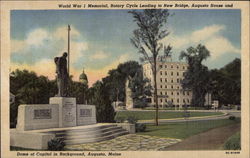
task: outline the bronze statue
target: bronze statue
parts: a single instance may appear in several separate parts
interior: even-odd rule
[[[58,94],[55,96],[60,97],[66,97],[67,95],[68,82],[68,78],[67,61],[67,54],[65,51],[61,57],[56,57],[55,56],[54,61],[56,65],[57,82],[58,88]]]

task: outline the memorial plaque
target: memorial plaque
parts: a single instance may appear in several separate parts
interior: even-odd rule
[[[92,109],[80,109],[80,117],[92,117]]]
[[[34,111],[34,119],[51,119],[52,118],[51,113],[51,109],[37,109],[35,110]]]
[[[50,99],[50,104],[58,104],[59,106],[59,127],[71,127],[76,126],[76,100],[75,98],[65,97],[53,97],[51,98]]]

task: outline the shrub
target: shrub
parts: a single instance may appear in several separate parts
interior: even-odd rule
[[[51,151],[62,151],[64,148],[65,144],[62,139],[56,138],[52,139],[48,142],[48,150]]]
[[[128,123],[135,124],[137,123],[138,119],[136,116],[131,116],[133,115],[127,117],[127,119]]]
[[[225,150],[240,150],[241,148],[241,146],[240,141],[241,143],[240,138],[240,132],[238,132],[232,136],[225,142],[224,147]]]
[[[229,120],[235,120],[237,118],[235,116],[231,116],[230,115]]]
[[[136,127],[136,132],[144,132],[146,129],[146,125],[145,124],[137,123],[136,122],[135,129]]]

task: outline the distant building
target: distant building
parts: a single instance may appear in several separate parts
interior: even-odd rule
[[[171,57],[160,56],[157,60],[157,81],[158,101],[159,107],[162,106],[168,106],[173,105],[182,107],[184,104],[189,105],[191,104],[192,94],[191,90],[185,90],[185,91],[182,89],[181,82],[184,78],[184,74],[187,70],[188,66],[188,64],[184,62],[173,62],[171,58]],[[151,65],[149,61],[145,61],[142,65],[143,69],[143,74],[144,78],[148,78],[151,82],[152,87],[154,85],[153,76]],[[155,105],[154,101],[153,96],[148,99],[151,105]]]

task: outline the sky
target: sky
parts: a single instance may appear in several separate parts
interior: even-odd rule
[[[78,80],[83,68],[88,77],[90,86],[95,82],[106,76],[108,71],[117,67],[118,64],[131,60],[139,61],[140,54],[137,53],[137,49],[133,47],[130,41],[133,31],[137,26],[128,10],[12,10],[11,15],[11,72],[18,68],[34,71],[39,75],[47,76],[50,79],[55,79],[55,66],[53,58],[62,54],[67,51],[67,29],[68,23],[71,27],[70,72],[74,80]],[[222,67],[236,58],[241,58],[241,14],[240,10],[169,10],[171,15],[167,21],[167,28],[170,34],[161,42],[166,46],[170,44],[173,48],[173,60],[177,62],[181,51],[185,50],[189,47],[195,47],[200,43],[206,46],[211,56],[203,63],[211,69]]]

